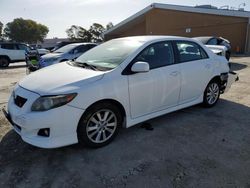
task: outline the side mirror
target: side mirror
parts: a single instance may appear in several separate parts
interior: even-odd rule
[[[146,62],[137,62],[133,64],[131,68],[131,71],[137,73],[148,72],[150,69],[149,64]]]

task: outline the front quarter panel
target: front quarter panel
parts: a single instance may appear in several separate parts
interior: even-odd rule
[[[91,105],[95,103],[96,102],[103,100],[108,99],[116,100],[118,102],[123,106],[125,110],[127,115],[129,114],[129,103],[128,86],[127,77],[121,75],[121,71],[122,71],[121,67],[118,66],[117,68],[104,74],[103,78],[91,84],[86,85],[86,86],[79,89],[77,97],[69,104],[73,106],[84,110],[85,110]]]

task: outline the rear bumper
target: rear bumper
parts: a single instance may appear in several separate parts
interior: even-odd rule
[[[228,75],[228,78],[226,87],[225,92],[226,92],[230,89],[232,84],[237,81],[239,81],[239,78],[238,74],[232,71],[230,71]]]
[[[225,75],[225,74],[223,75],[222,73],[221,78],[222,82],[221,87],[222,87],[221,89],[222,93],[226,92],[230,89],[232,84],[235,82],[239,81],[239,77],[238,74],[232,71],[230,71],[230,72]]]

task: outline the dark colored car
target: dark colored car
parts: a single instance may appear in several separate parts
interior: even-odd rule
[[[55,47],[51,49],[51,52],[55,51],[60,48],[69,44],[75,43],[79,43],[82,41],[78,42],[80,41],[60,41],[62,42],[57,42],[56,46]]]
[[[193,38],[201,42],[205,45],[212,45],[225,46],[227,48],[226,55],[226,59],[228,60],[230,59],[231,51],[231,46],[230,41],[222,37],[208,36],[203,36],[199,37],[197,37]]]

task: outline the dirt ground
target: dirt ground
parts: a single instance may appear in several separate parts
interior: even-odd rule
[[[34,188],[51,187],[91,187],[141,187],[164,187],[185,188],[189,187],[208,188],[250,188],[250,61],[250,57],[231,58],[232,69],[239,73],[240,81],[233,85],[229,92],[221,96],[221,99],[214,108],[206,109],[198,105],[151,120],[154,130],[150,131],[143,129],[138,125],[128,129],[123,129],[112,143],[104,148],[96,149],[90,149],[75,145],[57,149],[40,149],[29,145],[23,142],[0,113],[0,187],[30,187]],[[0,108],[4,106],[15,83],[25,75],[25,69],[22,63],[14,64],[8,69],[0,70]]]

